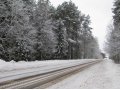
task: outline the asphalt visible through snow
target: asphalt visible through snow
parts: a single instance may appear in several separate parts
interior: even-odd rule
[[[48,87],[48,89],[96,89],[94,88],[99,89],[115,89],[120,88],[120,64],[116,64],[113,62],[112,61],[112,60],[105,59],[104,61],[103,59],[103,61],[88,68],[78,73],[67,78],[52,86]]]

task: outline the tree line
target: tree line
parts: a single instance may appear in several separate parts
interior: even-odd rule
[[[90,16],[84,14],[79,11],[77,7],[72,1],[66,2],[64,2],[56,8],[52,6],[49,0],[37,0],[39,1],[33,0],[0,0],[0,58],[7,61],[13,60],[18,61],[25,60],[23,61],[44,60],[48,60],[53,59],[51,60],[58,59],[75,59],[96,58],[101,58],[101,54],[97,40],[93,35],[92,33],[92,29],[90,26],[91,23]]]
[[[114,4],[114,8],[112,10],[114,15],[113,18],[113,22],[109,25],[108,26],[108,34],[107,38],[106,47],[105,48],[107,52],[109,55],[109,57],[117,63],[120,63],[120,0],[115,0]]]

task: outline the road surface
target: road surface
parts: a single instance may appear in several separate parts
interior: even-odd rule
[[[26,89],[41,88],[41,85],[44,89],[43,85],[44,86],[46,87],[46,84],[48,87],[48,83],[53,81],[56,80],[57,80],[62,77],[70,74],[75,74],[73,73],[79,70],[84,69],[88,67],[97,63],[101,62],[103,60],[95,60],[91,59],[93,60],[82,60],[70,61],[66,61],[69,63],[65,63],[52,66],[47,66],[42,68],[38,67],[40,68],[34,68],[34,71],[32,68],[29,72],[28,69],[22,70],[23,71],[19,70],[11,71],[3,73],[3,72],[1,73],[0,78],[0,89],[5,89],[3,88],[12,89]],[[12,73],[13,72],[15,73]],[[52,83],[51,84],[52,86]]]
[[[73,76],[67,78],[56,84],[49,87],[47,88],[50,89],[85,89],[83,88],[88,89],[95,89],[93,88],[100,89],[113,89],[120,88],[120,65],[118,64],[114,64],[116,63],[112,62],[112,60],[105,60],[101,62],[92,66],[91,67],[84,70],[74,75],[71,75]]]

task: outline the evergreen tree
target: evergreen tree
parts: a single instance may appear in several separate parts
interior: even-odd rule
[[[36,48],[35,46],[36,52],[36,59],[40,60],[49,59],[50,59],[55,51],[56,39],[54,33],[54,29],[55,29],[54,25],[54,21],[52,20],[52,16],[54,9],[50,4],[48,0],[38,0],[38,2],[35,9],[33,16],[33,28],[34,26],[37,31],[36,40],[37,38]]]
[[[14,0],[2,0],[1,3],[2,4],[6,7],[3,8],[7,10],[3,12],[3,14],[6,13],[4,12],[9,13],[4,16],[3,17],[5,18],[1,25],[1,30],[4,36],[0,36],[3,38],[4,38],[2,42],[3,45],[2,45],[5,51],[6,51],[5,54],[6,55],[4,59],[9,60],[13,59],[17,61],[21,60],[23,60],[21,59],[26,60],[30,55],[27,55],[26,57],[25,53],[28,54],[28,50],[25,49],[29,47],[30,46],[26,47],[28,45],[26,45],[30,40],[29,41],[27,40],[29,36],[30,32],[32,32],[33,29],[32,26],[29,25],[29,15],[28,15],[29,13],[27,12],[27,8],[25,8],[25,5],[23,1],[21,0],[16,0],[18,1]],[[26,58],[21,58],[24,57]]]
[[[66,36],[67,38],[66,29],[64,26],[64,24],[62,20],[63,19],[61,19],[57,20],[56,24],[57,22],[57,27],[55,31],[56,33],[57,38],[57,42],[58,42],[56,46],[57,52],[55,54],[55,58],[60,59],[66,59],[67,57],[67,48],[68,42],[67,44],[67,40]]]
[[[77,34],[79,27],[80,22],[79,19],[79,15],[80,13],[78,9],[75,5],[75,4],[70,1],[71,2],[65,2],[61,5],[59,5],[56,11],[56,17],[57,19],[61,18],[64,22],[65,27],[67,32],[67,39],[69,44],[68,45],[68,58],[71,59],[75,58],[75,55],[72,54],[74,54],[74,50],[77,48],[75,48],[76,46],[77,45],[70,41],[75,41],[76,43],[77,39]]]
[[[120,13],[119,15],[120,11],[120,6],[119,8],[120,4],[120,0],[115,0],[114,5],[115,8],[113,9],[114,17],[113,15],[114,21],[114,25],[118,25],[120,22]]]
[[[92,36],[91,28],[92,29],[90,26],[91,21],[90,20],[90,16],[89,15],[85,17],[84,16],[84,20],[82,26],[82,31],[83,45],[83,50],[84,48],[83,53],[83,58],[87,58],[87,46],[85,45],[87,45],[91,42]],[[89,48],[89,47],[88,46],[88,48]]]
[[[36,60],[57,59],[69,59],[90,58],[95,58],[99,55],[94,55],[95,53],[99,53],[99,48],[97,44],[97,42],[94,38],[91,31],[90,22],[90,17],[85,15],[80,12],[76,6],[72,1],[66,2],[60,5],[56,8],[55,8],[50,4],[49,0],[38,0],[38,3],[34,0],[0,0],[0,58],[5,60],[8,61],[13,60],[18,61],[23,60],[27,61]],[[114,13],[118,12],[116,8]],[[116,18],[118,14],[114,14],[117,15],[113,18]],[[120,25],[116,24],[116,27]],[[116,31],[120,30],[116,28],[116,30]],[[92,53],[90,55],[90,52],[94,52]],[[94,46],[95,48],[91,47]]]
[[[110,58],[114,60],[116,63],[120,63],[120,53],[119,55],[120,51],[120,40],[119,42],[120,38],[120,13],[119,15],[120,11],[120,0],[115,0],[114,5],[114,9],[113,10],[114,16],[113,17],[114,21],[113,24],[112,24],[108,26],[109,34],[107,41],[107,45],[106,50],[109,54]]]

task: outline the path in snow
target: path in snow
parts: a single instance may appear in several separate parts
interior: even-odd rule
[[[93,66],[87,69],[82,71],[77,74],[70,77],[52,86],[48,87],[50,90],[50,88],[59,89],[77,89],[84,88],[82,89],[86,88],[86,89],[90,88],[94,89],[93,88],[101,89],[106,88],[112,89],[110,88],[120,88],[120,65],[118,64],[116,64],[110,60],[105,60],[101,62],[100,63]]]

